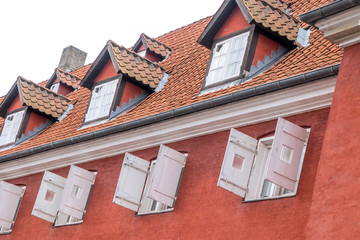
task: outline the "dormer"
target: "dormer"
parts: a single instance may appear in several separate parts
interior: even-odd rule
[[[0,116],[4,119],[0,136],[0,148],[19,144],[24,141],[36,135],[62,116],[70,105],[72,101],[47,89],[31,81],[19,76],[1,104],[0,107]]]
[[[167,58],[171,51],[169,47],[168,47],[164,44],[150,37],[143,33],[142,33],[133,48],[134,53],[135,52],[142,57],[146,58],[147,59],[152,62],[159,62]]]
[[[237,85],[249,80],[270,68],[290,51],[296,47],[300,23],[294,18],[288,14],[288,6],[280,0],[225,0],[220,8],[209,23],[197,41],[212,51],[209,60],[204,80],[200,94],[202,94]]]
[[[91,125],[110,120],[125,113],[134,107],[143,100],[150,94],[155,91],[160,91],[167,80],[168,75],[163,68],[156,64],[123,47],[111,41],[108,42],[83,79],[81,85],[91,90],[91,94],[84,119],[84,125]]]
[[[56,68],[53,74],[45,86],[45,87],[58,94],[61,95],[65,96],[70,93],[77,89],[80,85],[81,79],[69,73],[64,71],[59,68]]]

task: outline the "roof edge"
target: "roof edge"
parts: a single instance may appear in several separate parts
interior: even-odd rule
[[[121,132],[166,120],[200,111],[252,97],[294,86],[303,84],[331,76],[337,75],[340,67],[340,64],[329,66],[276,81],[253,87],[228,94],[196,103],[181,107],[161,113],[128,122],[118,125],[77,136],[69,138],[46,144],[25,150],[2,156],[0,156],[0,163],[43,152],[53,149],[94,139],[112,134]]]
[[[315,22],[322,19],[340,12],[355,6],[360,5],[360,0],[337,0],[321,7],[314,9],[300,15],[299,16],[299,17],[302,21],[314,26]]]

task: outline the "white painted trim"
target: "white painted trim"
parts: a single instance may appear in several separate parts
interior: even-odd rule
[[[355,44],[360,42],[360,6],[355,7],[325,18],[318,21],[315,25],[324,33],[324,37],[334,43],[339,45],[341,47],[347,47]]]
[[[170,143],[227,130],[231,128],[244,126],[302,113],[330,107],[336,82],[336,76],[312,82],[239,101],[220,106],[168,120],[138,128],[114,134],[104,137],[39,153],[7,162],[0,163],[0,175],[2,180],[15,178],[80,163],[96,160],[138,150]]]

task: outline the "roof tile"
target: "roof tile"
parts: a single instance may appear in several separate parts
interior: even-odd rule
[[[140,37],[142,38],[145,45],[149,50],[157,54],[163,56],[161,57],[166,58],[170,52],[172,50],[165,45],[150,37],[143,33]]]

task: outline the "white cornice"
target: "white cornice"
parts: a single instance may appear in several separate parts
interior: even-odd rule
[[[341,47],[347,47],[355,44],[360,42],[360,6],[350,9],[325,18],[320,20],[316,22],[316,26],[324,33],[324,37],[334,43],[339,45]]]
[[[311,111],[328,107],[331,105],[336,80],[336,76],[325,79],[285,89],[217,107],[176,118],[100,138],[40,153],[6,162],[0,163],[0,175],[2,180],[15,178],[62,167],[118,155],[126,152],[130,152],[138,150],[209,134],[229,129],[233,127],[239,127],[270,120]]]

